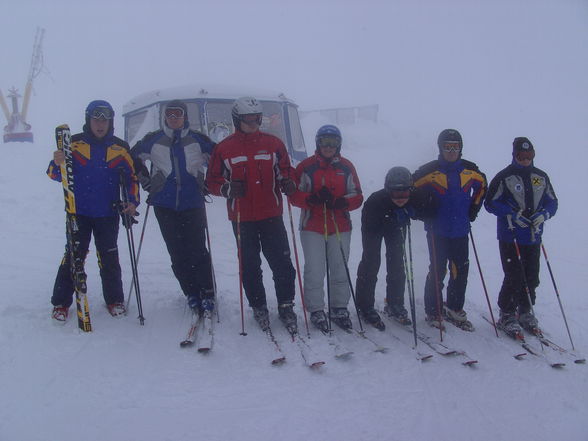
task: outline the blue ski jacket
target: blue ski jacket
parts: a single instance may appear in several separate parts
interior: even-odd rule
[[[470,222],[474,220],[481,208],[487,187],[486,177],[478,168],[476,164],[461,158],[454,162],[448,162],[439,154],[439,158],[424,165],[417,170],[414,175],[414,184],[416,188],[431,192],[437,207],[436,214],[429,218],[425,219],[425,230],[443,237],[456,238],[467,236],[470,230]]]
[[[130,202],[139,206],[139,189],[132,159],[129,150],[129,145],[124,141],[114,136],[112,127],[104,138],[98,139],[93,136],[88,126],[84,125],[84,132],[71,136],[72,148],[74,183],[74,193],[76,209],[76,214],[92,217],[101,217],[114,216],[119,215],[113,204],[121,200],[120,188],[121,174],[125,185]],[[60,167],[52,160],[49,164],[47,171],[48,176],[53,180],[61,182],[62,176]]]
[[[215,144],[206,136],[201,133],[190,130],[187,124],[183,129],[173,130],[166,126],[162,129],[148,134],[131,149],[131,153],[136,164],[138,177],[144,189],[148,189],[149,193],[148,204],[159,206],[179,211],[195,208],[200,208],[204,206],[204,187],[205,169]],[[145,161],[150,161],[152,165],[151,174],[145,166]]]

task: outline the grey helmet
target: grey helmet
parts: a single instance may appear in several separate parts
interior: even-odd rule
[[[401,166],[397,166],[390,169],[387,173],[385,178],[385,182],[384,186],[386,191],[390,192],[396,190],[407,190],[413,188],[413,181],[412,176],[410,172],[407,168]]]
[[[240,130],[240,123],[243,115],[248,115],[255,114],[259,115],[259,123],[261,126],[262,118],[262,113],[263,111],[261,103],[254,97],[240,97],[233,104],[231,113],[235,130]]]

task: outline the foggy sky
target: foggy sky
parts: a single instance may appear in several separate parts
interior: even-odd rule
[[[3,64],[0,74],[0,87],[5,95],[13,84],[23,92],[29,67],[35,26],[46,28],[44,47],[46,73],[36,80],[28,118],[37,139],[46,136],[51,143],[53,126],[68,121],[74,130],[81,129],[84,108],[91,99],[109,99],[117,113],[117,130],[122,137],[122,105],[134,96],[153,89],[189,84],[232,84],[282,91],[305,109],[338,106],[380,104],[380,117],[398,131],[417,130],[433,136],[446,126],[461,129],[465,143],[486,148],[525,135],[545,143],[586,143],[588,107],[588,2],[576,0],[530,1],[390,1],[309,1],[135,1],[4,1],[2,5],[3,24],[0,30]]]

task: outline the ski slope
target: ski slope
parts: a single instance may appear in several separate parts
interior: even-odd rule
[[[50,299],[55,273],[65,244],[62,188],[43,174],[53,149],[50,137],[43,143],[9,146],[4,151],[6,165],[0,175],[0,236],[4,251],[0,256],[0,440],[38,441],[103,440],[181,441],[188,440],[315,441],[494,440],[531,439],[535,441],[586,440],[588,367],[571,363],[558,371],[531,354],[518,362],[512,356],[521,351],[511,342],[495,336],[493,328],[481,317],[489,314],[473,255],[465,307],[477,331],[471,334],[450,326],[443,340],[479,361],[475,367],[462,367],[463,357],[443,357],[437,354],[427,362],[418,361],[409,334],[391,323],[383,333],[367,328],[367,336],[389,349],[386,353],[374,352],[375,345],[354,335],[340,335],[342,343],[354,353],[349,360],[337,360],[325,337],[311,329],[310,345],[325,364],[318,370],[309,369],[279,323],[271,276],[266,265],[264,274],[274,332],[286,355],[286,364],[272,367],[273,350],[255,324],[247,307],[245,313],[246,336],[241,336],[236,250],[223,199],[215,198],[208,208],[220,311],[212,352],[206,355],[178,347],[191,321],[154,218],[150,213],[139,264],[145,324],[140,327],[134,298],[128,316],[117,320],[109,316],[103,302],[93,247],[87,259],[89,301],[95,332],[81,335],[73,318],[63,326],[52,324]],[[529,134],[537,148],[537,165],[550,173],[560,201],[560,211],[546,226],[545,240],[577,349],[588,351],[585,256],[586,235],[572,236],[568,231],[583,231],[583,220],[566,215],[575,197],[566,175],[558,172],[561,163],[544,161],[546,146]],[[397,164],[412,168],[436,156],[435,142],[426,133],[402,132],[384,123],[341,127],[344,138],[343,154],[355,163],[366,196],[381,188],[386,170]],[[495,232],[495,218],[483,210],[473,227],[493,310],[502,278]],[[555,341],[570,346],[547,272],[543,268],[536,309],[541,324]],[[438,340],[438,335],[424,324],[422,293],[428,258],[422,224],[413,224],[413,239],[418,327]],[[477,162],[490,178],[510,161],[510,145],[498,146],[496,154],[488,155],[484,146],[473,148],[475,134],[464,133],[464,157]],[[354,228],[349,266],[354,277],[361,253],[358,210],[353,213]],[[118,237],[126,291],[129,285],[128,251],[124,229]],[[323,120],[311,119],[303,121],[307,143]],[[383,307],[383,272],[377,288],[377,306]],[[297,297],[300,330],[305,328]],[[146,211],[141,205],[141,224]],[[137,240],[141,229],[134,227]],[[297,223],[298,209],[292,210]]]

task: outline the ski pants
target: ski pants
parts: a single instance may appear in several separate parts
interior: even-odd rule
[[[383,238],[386,249],[385,255],[386,263],[386,303],[392,305],[404,305],[404,293],[406,278],[404,260],[404,236],[401,229],[386,229],[382,232],[362,231],[362,242],[363,248],[362,257],[357,270],[356,291],[358,306],[360,310],[367,311],[374,308],[376,283],[381,261],[381,246]]]
[[[526,245],[519,245],[520,255],[521,253],[522,266],[518,259],[514,242],[509,242],[499,241],[499,248],[502,265],[504,273],[504,277],[498,300],[498,305],[503,312],[516,312],[518,307],[519,313],[529,312],[530,308],[526,289],[525,282],[529,289],[532,304],[534,305],[536,296],[535,291],[539,284],[540,256],[540,244]]]
[[[172,270],[181,287],[183,293],[187,296],[195,296],[199,298],[209,298],[214,296],[210,255],[206,247],[206,213],[204,207],[178,211],[168,208],[155,206],[154,211],[172,263]]]
[[[335,234],[329,235],[326,246],[324,235],[310,231],[301,231],[300,236],[305,259],[304,270],[304,289],[306,309],[310,312],[321,311],[325,309],[324,287],[327,265],[325,255],[328,260],[330,304],[331,309],[338,308],[346,308],[350,298],[349,282],[347,276],[345,265],[349,257],[351,232],[341,232],[339,240]],[[342,256],[341,247],[343,251],[345,256]]]
[[[84,259],[88,252],[91,237],[93,234],[97,254],[104,299],[107,304],[120,303],[124,302],[124,298],[118,252],[117,242],[119,226],[119,216],[99,217],[91,217],[76,215],[79,232],[79,254]],[[51,300],[52,305],[68,307],[73,303],[74,288],[71,276],[70,253],[68,244],[66,244],[65,253],[58,270]]]
[[[455,311],[462,310],[465,302],[465,295],[469,266],[469,239],[467,235],[459,238],[452,238],[444,237],[427,232],[427,237],[430,261],[429,270],[425,285],[425,311],[427,315],[437,316],[442,307],[443,297],[442,291],[444,286],[443,281],[449,268],[450,273],[447,288],[447,296],[446,303],[447,307]],[[438,294],[442,304],[438,306]]]
[[[290,250],[286,230],[281,215],[257,221],[245,221],[240,223],[240,244],[237,235],[237,222],[232,223],[237,245],[241,251],[241,263],[243,286],[250,307],[261,307],[267,305],[261,265],[261,251],[265,257],[272,271],[275,290],[278,304],[290,303],[294,301],[295,291],[295,279],[296,273],[291,261]]]

